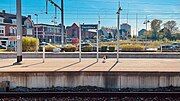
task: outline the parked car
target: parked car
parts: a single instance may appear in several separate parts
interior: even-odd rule
[[[2,45],[0,45],[0,49],[6,49],[6,46]]]
[[[38,45],[41,47],[44,45],[48,45],[48,43],[44,42],[43,42]]]
[[[172,52],[176,50],[176,48],[172,45],[165,45],[161,46],[157,49],[160,50],[162,50],[164,52]],[[163,49],[161,49],[161,48],[162,48]]]
[[[175,42],[176,43],[174,43],[171,45],[177,49],[175,50],[180,50],[180,43]]]

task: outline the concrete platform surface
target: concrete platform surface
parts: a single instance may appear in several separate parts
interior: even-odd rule
[[[52,59],[46,59],[45,63],[42,63],[42,59],[25,59],[23,60],[22,65],[11,65],[17,60],[15,59],[0,59],[0,71],[1,73],[12,72],[55,72],[68,72],[87,71],[100,71],[105,72],[109,71],[116,72],[180,72],[180,59],[120,59],[120,63],[117,63],[116,65],[116,59],[108,59],[107,58],[106,63],[102,63],[102,59],[99,60],[99,62],[96,62],[96,59],[82,59],[82,62],[78,62],[78,59],[61,59],[54,58]]]

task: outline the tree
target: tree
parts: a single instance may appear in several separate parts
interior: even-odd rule
[[[172,35],[169,29],[165,28],[164,28],[159,31],[159,35],[163,35],[163,38],[166,38],[170,40],[172,39]]]
[[[160,29],[162,21],[157,19],[154,19],[151,23],[151,28],[153,32],[158,32]]]
[[[177,25],[176,21],[172,21],[174,20],[170,21],[169,21],[165,23],[164,24],[164,28],[168,29],[172,35],[173,34],[178,30],[178,27],[175,26]]]
[[[180,33],[176,33],[175,35],[175,39],[178,40],[180,40]]]
[[[152,32],[151,39],[153,40],[157,40],[159,38],[158,31],[160,30],[162,21],[157,19],[154,19],[151,23],[151,28]]]

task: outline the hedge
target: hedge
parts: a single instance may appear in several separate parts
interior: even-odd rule
[[[144,51],[144,46],[136,44],[137,45],[131,44],[125,44],[120,46],[123,52],[140,52]]]
[[[31,37],[23,37],[22,40],[22,51],[25,52],[34,52],[38,50],[39,48],[39,40],[35,38]]]
[[[64,51],[67,52],[75,52],[76,50],[76,46],[72,45],[68,45],[64,47]]]
[[[115,50],[115,46],[109,46],[109,52],[114,52]]]
[[[101,52],[107,52],[107,48],[109,47],[106,46],[102,46],[101,48]]]
[[[45,51],[48,52],[53,52],[53,48],[54,49],[57,47],[50,44],[49,44],[45,46]],[[41,46],[40,48],[39,46],[39,51],[43,51],[43,46]]]
[[[93,47],[90,45],[86,46],[85,45],[82,49],[83,52],[92,52],[93,51]]]

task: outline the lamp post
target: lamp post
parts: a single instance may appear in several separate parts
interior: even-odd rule
[[[121,6],[120,8],[120,4],[119,2],[118,9],[118,10],[116,14],[117,14],[117,63],[119,63],[119,47],[120,49],[119,45],[120,35],[119,29],[120,31],[120,13],[122,10]]]
[[[17,62],[13,64],[16,65],[20,65],[22,61],[22,19],[21,10],[22,12],[21,5],[21,0],[16,0],[16,8],[17,14],[16,12],[17,24]]]
[[[147,48],[147,39],[148,27],[148,23],[149,23],[151,22],[147,19],[147,15],[146,18],[146,19],[143,24],[147,25],[146,26],[146,36],[145,34],[146,40],[145,38],[146,42],[145,48]]]
[[[56,32],[57,30],[55,32],[55,26],[57,23],[55,20],[55,16],[54,18],[51,22],[55,23],[54,24],[54,28],[53,32],[54,34],[53,34],[54,36],[53,40],[54,38],[54,42],[55,44],[55,33],[58,33]]]
[[[36,37],[38,40],[38,14],[34,14],[36,17],[36,26],[37,24],[36,29]]]

